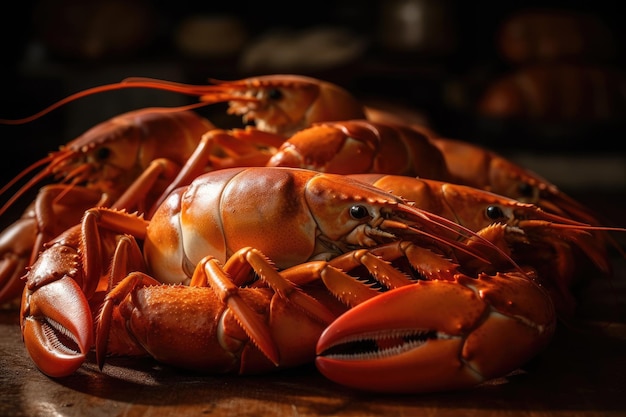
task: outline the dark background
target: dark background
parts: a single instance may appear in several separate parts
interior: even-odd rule
[[[113,11],[106,1],[40,0],[13,3],[13,12],[2,14],[1,26],[3,47],[1,117],[14,118],[30,115],[64,96],[84,88],[133,76],[178,76],[174,81],[204,83],[209,77],[228,79],[281,71],[292,71],[320,77],[344,86],[363,99],[384,98],[417,108],[426,113],[443,133],[464,136],[480,141],[461,117],[471,108],[459,108],[445,96],[447,89],[456,86],[471,100],[489,80],[511,69],[511,65],[503,60],[497,48],[497,32],[504,20],[521,10],[540,8],[569,10],[597,16],[611,31],[616,41],[617,53],[608,64],[623,67],[624,22],[617,3],[601,1],[489,1],[415,0],[427,12],[437,8],[445,10],[448,24],[427,28],[430,35],[450,38],[453,45],[437,49],[438,45],[405,49],[384,44],[385,8],[411,1],[360,1],[352,0],[281,3],[277,2],[242,2],[149,1],[137,0],[107,2],[134,5],[148,16],[149,23],[135,23],[135,30],[144,32],[142,37],[135,33],[127,39],[112,40],[98,52],[87,52],[85,44],[116,29],[120,21],[110,16],[97,18]],[[367,43],[365,50],[349,61],[321,68],[293,67],[241,68],[242,49],[250,46],[262,36],[276,29],[289,30],[293,33],[322,26],[346,29]],[[243,48],[230,54],[195,56],[186,55],[177,44],[176,37],[186,19],[199,16],[227,16],[237,18],[246,30],[246,40]],[[46,118],[64,118],[65,107]],[[104,108],[101,116],[93,115],[94,123],[109,116]],[[84,131],[86,127],[76,127],[76,134]],[[524,140],[514,146],[526,146]],[[535,144],[532,139],[525,142]]]

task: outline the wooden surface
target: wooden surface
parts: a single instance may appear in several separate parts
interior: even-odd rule
[[[252,416],[273,415],[296,416],[410,416],[417,415],[440,416],[548,416],[595,417],[626,416],[626,328],[624,322],[618,321],[600,329],[577,330],[560,327],[551,346],[530,364],[525,371],[494,384],[486,385],[467,391],[412,395],[383,395],[360,392],[328,382],[312,366],[256,377],[222,376],[200,376],[161,366],[148,359],[136,360],[122,359],[110,360],[100,372],[91,357],[75,375],[59,379],[48,378],[37,370],[26,353],[20,337],[17,310],[0,311],[0,416],[136,416],[175,415],[179,417],[204,415],[227,416]],[[617,277],[610,286],[623,296],[626,263],[620,262]]]

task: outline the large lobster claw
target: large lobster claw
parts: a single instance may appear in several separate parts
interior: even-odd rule
[[[28,288],[24,289],[22,304],[23,308],[21,322],[24,343],[31,357],[39,369],[44,373],[53,377],[62,376],[70,374],[80,367],[85,360],[87,354],[93,344],[93,322],[91,311],[82,291],[75,281],[67,276],[30,292]]]
[[[64,244],[64,238],[72,237],[81,229],[72,228],[62,235],[46,250],[41,253],[26,275],[26,283],[22,296],[20,321],[25,347],[38,368],[44,373],[52,377],[64,376],[73,373],[84,361],[87,354],[93,345],[94,331],[92,312],[84,291],[76,280],[82,280],[82,272],[77,261],[80,257],[75,249]]]
[[[503,376],[519,368],[545,347],[551,338],[557,321],[551,299],[544,290],[522,274],[516,272],[492,276],[482,275],[477,279],[458,275],[455,281],[424,281],[395,289],[366,301],[343,314],[325,330],[318,342],[316,364],[321,373],[335,382],[360,389],[380,392],[411,393],[469,388],[489,379]]]

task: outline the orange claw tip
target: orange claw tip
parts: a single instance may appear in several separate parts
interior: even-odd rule
[[[486,307],[470,288],[447,281],[426,281],[399,288],[373,298],[344,313],[325,330],[318,341],[316,364],[321,373],[335,382],[360,389],[381,392],[424,392],[467,388],[482,382],[484,378],[465,364],[460,356],[465,341],[464,334],[472,328],[484,314]]]
[[[487,307],[472,289],[452,281],[419,281],[414,284],[398,288],[379,295],[364,302],[345,312],[326,328],[316,345],[318,354],[345,340],[356,339],[363,335],[383,337],[406,331],[421,332],[422,337],[433,337],[438,333],[445,333],[450,337],[459,336],[471,329],[485,312]]]
[[[327,378],[337,383],[361,390],[378,392],[399,393],[418,393],[470,388],[484,381],[483,377],[462,363],[459,357],[462,341],[459,337],[451,339],[435,339],[401,353],[378,356],[372,355],[368,358],[366,354],[359,359],[340,356],[317,356],[316,365],[319,371]]]
[[[25,297],[29,310],[23,314],[22,331],[25,345],[32,359],[41,371],[50,376],[63,376],[71,374],[82,364],[93,343],[93,321],[90,308],[78,284],[71,278],[65,277],[44,285]]]
[[[78,369],[86,359],[86,351],[76,351],[68,348],[61,343],[55,342],[55,338],[50,338],[50,334],[46,329],[46,325],[31,317],[27,317],[22,324],[23,337],[25,346],[31,358],[41,372],[51,377],[61,377],[70,375]]]

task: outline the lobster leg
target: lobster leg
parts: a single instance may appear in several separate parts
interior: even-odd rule
[[[205,258],[196,268],[190,285],[208,285],[215,290],[220,300],[229,307],[241,323],[244,330],[269,360],[278,365],[280,361],[278,350],[270,336],[271,333],[264,322],[260,321],[257,314],[253,312],[239,295],[239,288],[235,283],[250,275],[248,273],[251,267],[259,277],[261,281],[265,283],[283,299],[285,299],[323,324],[329,324],[336,316],[322,304],[298,289],[296,285],[281,276],[262,253],[252,248],[242,248],[231,256],[223,268],[214,258]]]
[[[130,211],[134,209],[140,211],[149,213],[153,207],[153,199],[148,198],[151,193],[155,193],[155,190],[162,189],[157,187],[157,181],[163,180],[169,183],[176,176],[180,169],[179,165],[168,159],[164,158],[159,158],[150,162],[147,168],[135,179],[115,202],[110,206],[115,209],[126,210]]]
[[[24,282],[20,279],[26,272],[26,267],[33,264],[42,249],[43,244],[75,224],[79,223],[84,210],[99,205],[106,205],[108,200],[106,195],[83,187],[68,187],[61,185],[49,185],[41,188],[34,202],[25,210],[20,219],[13,223],[0,233],[0,303],[12,300],[19,296],[24,287]]]
[[[5,229],[0,235],[0,252],[2,256],[0,260],[0,303],[9,302],[17,298],[21,293],[24,287],[24,283],[20,278],[24,275],[26,268],[29,264],[29,260],[32,253],[33,245],[32,238],[37,235],[35,219],[26,217],[18,220]]]
[[[120,305],[128,295],[138,288],[150,285],[161,285],[159,282],[142,272],[132,272],[122,280],[110,291],[106,295],[98,318],[95,338],[96,358],[99,368],[102,369],[104,365],[106,355],[109,350],[109,339],[111,332],[111,328],[115,319],[114,314],[114,309]],[[142,351],[131,338],[125,338],[125,346],[124,351],[127,355],[129,351]],[[118,347],[110,350],[121,352],[119,337],[114,339]]]

